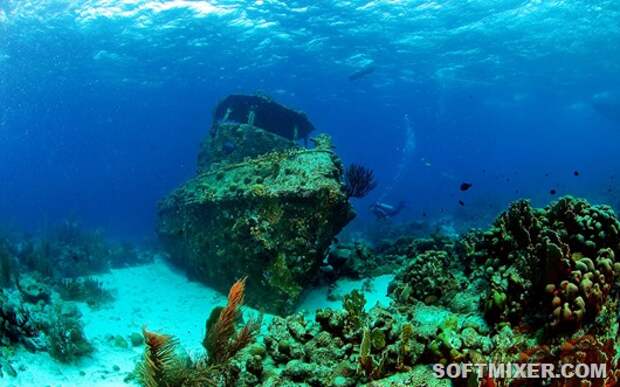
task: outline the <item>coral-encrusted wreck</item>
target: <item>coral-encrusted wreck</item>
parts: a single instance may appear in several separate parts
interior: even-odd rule
[[[271,312],[284,314],[292,310],[304,288],[314,279],[329,246],[335,236],[354,216],[342,183],[343,168],[326,135],[314,139],[314,148],[301,147],[298,140],[307,138],[309,132],[314,129],[304,114],[291,110],[263,97],[229,96],[216,108],[213,125],[199,155],[198,175],[176,190],[160,203],[158,233],[174,262],[185,268],[190,276],[197,278],[224,292],[230,283],[246,275],[250,277],[247,303]]]

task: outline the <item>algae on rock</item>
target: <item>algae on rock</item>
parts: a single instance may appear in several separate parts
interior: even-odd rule
[[[252,279],[247,294],[247,304],[276,313],[286,313],[292,310],[303,290],[318,274],[320,265],[333,238],[354,216],[343,188],[342,179],[343,167],[328,141],[321,141],[316,147],[309,149],[297,144],[295,127],[286,132],[280,127],[270,127],[271,122],[259,116],[269,112],[266,107],[249,113],[247,122],[231,122],[231,118],[239,119],[246,116],[234,113],[236,107],[244,111],[249,107],[237,100],[238,106],[229,102],[222,121],[215,121],[199,159],[199,174],[176,190],[160,203],[158,232],[173,261],[186,269],[189,275],[201,280],[222,291],[226,291],[228,284],[246,275]],[[288,118],[292,125],[297,114],[300,129],[306,117],[294,111]],[[255,122],[264,122],[265,127],[254,127]],[[270,101],[271,106],[283,107]]]

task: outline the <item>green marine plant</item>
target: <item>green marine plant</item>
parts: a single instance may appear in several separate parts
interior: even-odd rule
[[[385,337],[377,339],[377,335],[383,335],[380,331],[372,330],[366,328],[363,330],[358,359],[359,365],[359,369],[368,379],[372,380],[380,378],[384,376],[387,357],[387,351],[381,352],[380,351],[379,360],[376,360],[371,353],[371,349],[382,349],[385,345]],[[381,348],[376,348],[375,346],[378,339],[382,342]]]
[[[398,370],[402,370],[406,369],[405,363],[411,358],[412,351],[413,329],[413,325],[410,323],[406,323],[401,326],[400,341],[398,355],[397,365],[396,366]]]
[[[343,308],[346,313],[346,318],[345,329],[351,333],[358,331],[366,323],[367,314],[364,309],[365,308],[366,300],[363,293],[356,289],[345,295],[343,299]]]
[[[371,338],[370,331],[368,328],[364,328],[359,353],[359,363],[361,368],[366,374],[370,374],[373,368],[372,359],[370,354],[371,348]]]

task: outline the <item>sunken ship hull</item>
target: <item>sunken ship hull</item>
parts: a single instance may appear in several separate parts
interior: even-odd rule
[[[172,261],[185,269],[190,277],[198,279],[223,292],[237,279],[248,276],[247,304],[273,313],[284,314],[293,310],[303,291],[316,277],[327,250],[336,235],[354,216],[342,183],[343,166],[326,137],[320,137],[312,149],[297,145],[296,138],[300,129],[291,128],[290,133],[273,131],[255,126],[251,116],[256,112],[249,111],[250,121],[245,123],[216,122],[203,146],[199,159],[199,174],[181,186],[160,203],[159,212],[158,234]]]

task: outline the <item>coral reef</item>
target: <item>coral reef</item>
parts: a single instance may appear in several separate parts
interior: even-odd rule
[[[111,292],[104,288],[99,280],[81,275],[108,270],[110,267],[145,262],[148,255],[127,244],[117,244],[104,239],[101,234],[83,231],[76,222],[67,221],[45,233],[33,236],[13,233],[0,238],[0,376],[16,376],[24,367],[13,367],[12,361],[19,348],[32,352],[48,352],[55,359],[63,363],[77,362],[95,349],[85,335],[81,321],[82,315],[74,301],[83,302],[94,308],[112,299]]]
[[[52,228],[48,233],[40,237],[25,241],[18,253],[19,259],[27,269],[37,271],[46,276],[58,278],[67,277],[74,277],[86,274],[103,272],[108,269],[106,257],[107,253],[107,246],[103,237],[99,232],[85,232],[77,222],[68,220]]]
[[[595,319],[601,310],[605,308],[620,272],[620,264],[614,259],[620,251],[620,225],[609,206],[593,206],[582,200],[566,197],[541,210],[534,209],[525,201],[516,202],[502,214],[491,229],[481,234],[468,261],[482,261],[479,270],[488,280],[490,285],[485,295],[483,308],[488,319],[494,322],[508,322],[516,326],[545,324],[549,332],[574,331]]]
[[[466,362],[475,363],[483,363],[488,359],[495,349],[495,342],[488,336],[489,331],[487,326],[477,321],[461,318],[457,315],[450,315],[442,324],[435,328],[431,335],[427,336],[427,343],[423,357],[425,362],[442,364]]]
[[[428,237],[399,236],[393,239],[384,239],[374,246],[363,240],[356,240],[352,242],[341,242],[333,245],[327,258],[327,264],[331,266],[337,277],[363,278],[395,273],[418,255],[431,250],[452,252],[455,242],[453,238],[438,233],[434,233]]]
[[[404,268],[398,271],[388,290],[390,295],[397,303],[408,305],[412,304],[414,300],[421,301],[430,305],[437,304],[441,304],[445,305],[450,303],[451,299],[462,286],[452,272],[450,261],[452,258],[448,252],[440,250],[429,250],[410,259]]]
[[[26,302],[33,304],[36,304],[40,302],[45,303],[49,303],[51,299],[51,291],[47,283],[46,284],[39,273],[34,272],[20,275],[19,278],[15,280],[16,287],[21,294],[22,299]]]
[[[92,351],[93,347],[87,339],[84,334],[80,320],[81,314],[74,305],[52,300],[50,288],[46,284],[39,283],[32,279],[32,285],[28,286],[29,291],[18,290],[14,291],[2,290],[0,294],[0,351],[2,347],[9,348],[20,345],[33,352],[40,351],[48,351],[52,357],[62,362],[73,362]]]
[[[144,355],[131,377],[145,386],[332,386],[449,385],[449,380],[436,381],[430,373],[430,364],[507,362],[557,364],[604,363],[608,371],[606,379],[578,380],[454,380],[451,385],[514,386],[614,386],[619,382],[618,344],[619,326],[620,223],[609,207],[592,205],[581,199],[565,197],[543,208],[535,208],[527,201],[515,201],[487,230],[474,230],[459,237],[436,232],[421,238],[416,227],[375,241],[330,242],[350,210],[340,179],[342,172],[333,155],[328,137],[318,139],[319,150],[297,147],[206,171],[164,200],[159,232],[173,253],[172,259],[184,265],[197,278],[221,281],[242,272],[228,290],[227,304],[213,308],[205,323],[205,334],[199,355],[184,353],[175,337],[143,329],[142,334],[109,334],[103,340],[113,347],[128,350],[133,346],[145,345]],[[123,256],[133,256],[131,262],[141,262],[141,255],[132,245],[112,245],[97,237],[87,237],[69,223],[59,235],[0,242],[0,377],[15,375],[19,369],[11,364],[12,353],[19,345],[31,351],[47,351],[60,362],[77,362],[95,349],[84,334],[75,300],[95,307],[110,300],[111,294],[96,279],[82,274],[124,264]],[[317,310],[313,317],[297,313],[273,317],[261,332],[261,320],[244,320],[242,306],[245,301],[284,314],[290,312],[301,292],[314,280],[327,280],[331,287],[342,276],[363,280],[383,274],[395,274],[388,288],[391,304],[368,308],[364,291],[353,290],[342,298],[342,308]],[[301,182],[319,190],[301,191]],[[79,269],[67,267],[73,259],[80,264]],[[259,284],[245,282],[246,272]],[[316,210],[331,205],[332,214]]]
[[[392,374],[409,370],[417,361],[423,352],[424,346],[418,342],[413,326],[403,318],[377,306],[366,313],[364,309],[365,303],[364,297],[359,292],[353,292],[345,297],[342,310],[323,309],[316,312],[316,321],[308,321],[299,313],[283,318],[275,317],[269,327],[262,345],[253,349],[258,354],[247,359],[245,370],[242,373],[242,378],[266,385],[297,385],[352,386],[383,378]],[[266,365],[270,365],[268,373]]]
[[[345,256],[342,261],[361,259],[376,260],[375,255],[399,255],[404,266],[398,271],[389,289],[394,301],[388,308],[376,307],[366,311],[364,295],[355,291],[344,297],[342,310],[323,309],[316,312],[315,321],[309,321],[299,314],[273,320],[263,340],[254,350],[257,354],[247,360],[239,379],[267,385],[374,385],[387,385],[397,373],[400,380],[410,380],[418,366],[438,363],[473,362],[554,363],[604,363],[609,371],[606,380],[590,380],[588,385],[613,386],[618,380],[617,352],[613,344],[618,336],[617,264],[615,258],[618,251],[618,220],[606,206],[593,206],[582,200],[566,197],[542,209],[534,209],[525,201],[516,202],[486,231],[472,231],[456,241],[451,239],[399,240],[373,248],[360,243],[341,244],[332,249],[332,255]],[[582,380],[555,379],[536,381],[554,386],[582,386]],[[481,385],[523,386],[525,380],[486,380]],[[475,380],[460,380],[454,385],[478,385]],[[555,312],[558,305],[569,309],[572,314]],[[465,299],[469,306],[462,309],[456,299]]]
[[[616,386],[620,381],[619,367],[614,340],[607,337],[601,338],[589,334],[568,339],[556,345],[541,345],[528,348],[519,354],[521,363],[543,363],[554,364],[557,368],[562,364],[576,365],[581,364],[589,364],[604,365],[608,371],[606,377],[597,379],[591,378],[586,379],[575,377],[570,379],[564,378],[558,378],[551,383],[551,387],[575,387],[584,386],[601,387]],[[518,385],[527,381],[523,379],[515,379],[512,385]]]
[[[11,262],[11,279],[4,289],[0,289],[0,349],[6,355],[0,367],[13,376],[15,372],[11,365],[11,354],[16,346],[22,346],[30,352],[48,351],[52,357],[62,362],[74,362],[91,352],[93,348],[85,336],[80,319],[82,315],[73,304],[61,301],[57,290],[57,282],[49,275],[55,275],[54,263],[59,263],[49,254],[60,251],[68,251],[61,248],[49,250],[44,254],[39,255],[33,254],[33,238],[5,241],[3,252],[8,255]],[[69,235],[76,235],[72,233],[62,233],[63,238],[53,239],[57,246],[62,246],[70,240]],[[48,263],[42,262],[49,256],[52,262]],[[22,260],[22,258],[33,258],[30,260]],[[98,290],[104,292],[99,286]]]
[[[146,263],[152,260],[153,253],[141,253],[134,247],[128,243],[119,243],[106,239],[101,232],[92,232],[83,229],[78,222],[68,220],[37,236],[18,238],[19,243],[14,243],[13,254],[24,270],[39,272],[41,275],[59,280],[65,278],[70,278],[106,272],[113,267],[121,267]]]

